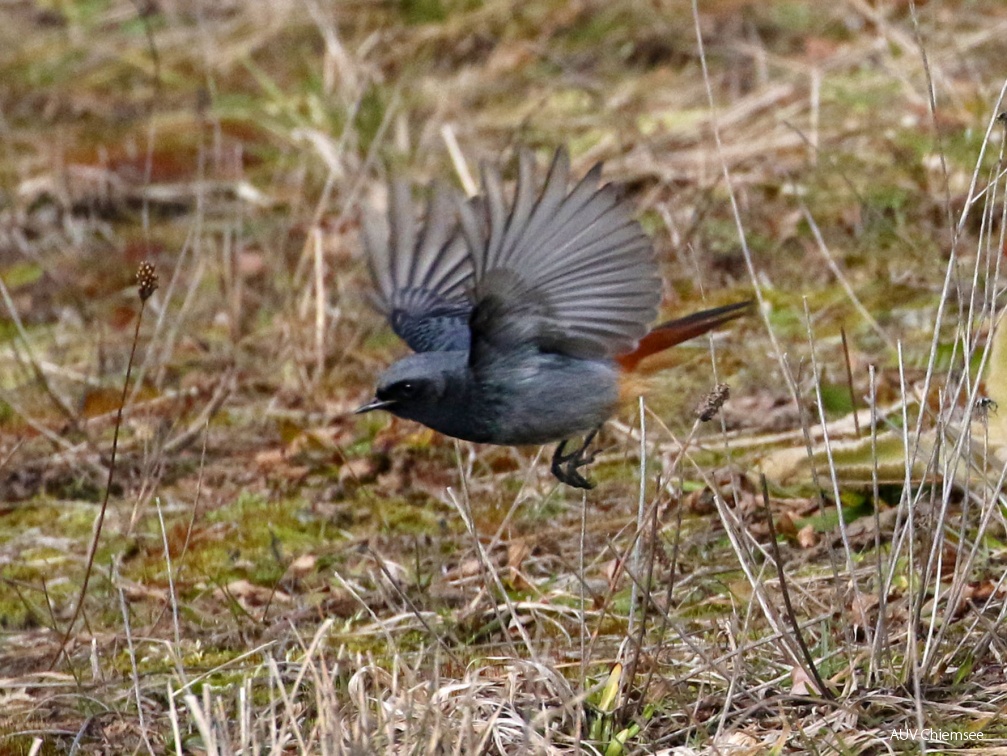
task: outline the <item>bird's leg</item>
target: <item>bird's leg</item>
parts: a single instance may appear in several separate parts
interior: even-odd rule
[[[573,487],[591,490],[595,485],[579,473],[578,469],[594,461],[597,450],[588,454],[587,449],[597,434],[600,428],[596,428],[585,436],[584,440],[580,447],[568,454],[563,454],[569,440],[562,441],[557,447],[552,458],[551,471],[559,481]]]

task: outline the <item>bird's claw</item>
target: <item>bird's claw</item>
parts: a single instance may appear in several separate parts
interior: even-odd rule
[[[568,454],[563,453],[567,444],[566,440],[562,441],[557,447],[554,453],[551,466],[551,470],[555,477],[561,482],[572,487],[588,490],[593,489],[595,484],[587,479],[579,472],[579,468],[592,463],[597,455],[597,450],[586,452],[597,433],[597,429],[588,434],[579,448]]]

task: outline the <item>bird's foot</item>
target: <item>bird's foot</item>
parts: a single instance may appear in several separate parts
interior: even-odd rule
[[[552,459],[551,470],[555,477],[561,482],[572,487],[589,490],[593,488],[595,484],[587,479],[579,472],[580,468],[593,462],[598,450],[588,453],[587,449],[597,434],[598,428],[588,433],[580,447],[568,454],[563,454],[568,441],[564,440],[557,446]]]

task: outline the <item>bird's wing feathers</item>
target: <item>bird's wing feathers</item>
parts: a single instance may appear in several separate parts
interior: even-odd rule
[[[492,169],[483,170],[484,203],[461,208],[461,222],[474,267],[474,311],[472,316],[473,362],[479,361],[481,347],[500,348],[531,342],[546,350],[582,357],[610,357],[631,351],[656,315],[660,297],[658,269],[649,240],[611,185],[597,186],[601,166],[597,166],[568,193],[569,160],[565,150],[556,153],[542,192],[536,196],[533,159],[527,152],[521,155],[514,205],[508,211],[499,173]]]
[[[419,230],[414,218],[408,185],[402,181],[394,181],[391,188],[387,223],[372,215],[365,219],[365,242],[368,252],[368,263],[375,288],[374,300],[378,308],[388,319],[394,331],[416,352],[468,349],[470,340],[469,318],[473,307],[469,294],[473,270],[467,243],[458,232],[457,219],[458,200],[448,188],[440,183],[434,185],[427,207],[425,224]]]
[[[472,348],[473,365],[488,352],[524,345],[584,358],[611,357],[631,352],[656,316],[660,297],[658,270],[650,242],[612,186],[599,186],[600,164],[568,191],[570,165],[566,150],[557,151],[541,191],[536,187],[534,159],[530,152],[521,152],[514,201],[509,207],[499,172],[489,167],[483,170],[483,196],[463,203],[445,185],[434,185],[422,230],[416,227],[406,183],[393,182],[387,225],[369,217],[365,230],[369,266],[377,290],[375,301],[396,332],[417,352]]]

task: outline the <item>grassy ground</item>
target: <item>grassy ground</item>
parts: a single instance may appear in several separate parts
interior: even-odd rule
[[[38,3],[11,1],[0,31],[0,753],[881,753],[922,749],[891,731],[932,728],[929,751],[1003,750],[1007,595],[1002,460],[1007,442],[1007,347],[993,335],[1004,224],[1000,110],[1007,10],[999,0],[700,2],[696,16],[687,3],[487,0],[123,2]],[[539,450],[471,447],[382,416],[346,414],[368,396],[376,373],[404,350],[365,303],[358,211],[380,201],[390,167],[421,183],[440,176],[465,184],[485,159],[511,167],[520,145],[546,155],[567,144],[579,174],[599,159],[637,205],[665,268],[665,315],[757,296],[761,313],[711,340],[680,348],[640,413],[633,407],[606,429],[587,495],[556,485]],[[732,397],[714,423],[697,423],[694,410],[717,380],[729,383]],[[141,310],[133,278],[141,260],[156,264],[161,286]],[[107,485],[116,421],[136,327],[139,332],[110,490]],[[104,513],[84,605],[76,610],[100,513]]]

